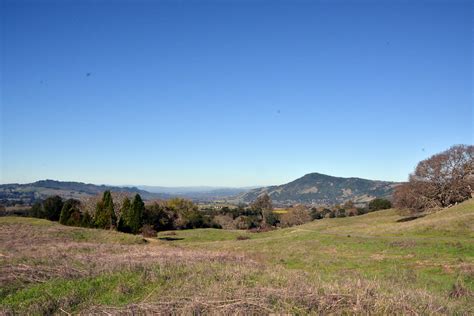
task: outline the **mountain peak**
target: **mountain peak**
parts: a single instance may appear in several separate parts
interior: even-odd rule
[[[286,184],[261,188],[252,190],[242,195],[241,197],[243,201],[248,202],[252,201],[260,194],[267,192],[275,203],[280,204],[289,204],[300,203],[320,205],[327,205],[343,203],[349,200],[360,203],[365,203],[377,197],[390,198],[394,187],[397,183],[385,181],[381,181],[356,178],[350,178],[336,177],[316,172],[312,172],[303,176]]]

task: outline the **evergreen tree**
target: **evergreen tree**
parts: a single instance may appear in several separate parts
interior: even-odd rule
[[[38,201],[39,202],[35,202],[30,211],[30,216],[38,218],[44,218],[44,214],[43,205],[42,203]]]
[[[131,207],[131,203],[129,198],[125,197],[123,201],[122,206],[120,210],[120,217],[117,224],[117,229],[122,232],[130,232],[130,227],[128,226],[128,222],[130,217]]]
[[[126,217],[126,223],[129,228],[130,228],[131,232],[135,234],[138,233],[142,225],[142,220],[143,214],[145,207],[141,197],[138,193],[137,193],[133,199],[130,210],[130,215],[127,219]]]
[[[96,207],[95,222],[96,226],[100,228],[112,228],[116,226],[116,216],[114,211],[114,207],[111,192],[107,190],[104,193],[101,201],[98,202]]]
[[[104,204],[102,200],[99,200],[96,205],[96,209],[94,217],[94,223],[96,227],[101,228],[105,228],[107,224],[108,221],[107,220],[104,207]]]
[[[117,218],[114,209],[114,205],[111,193],[110,191],[106,191],[104,194],[104,199],[103,197],[104,203],[104,207],[106,211],[107,215],[109,219],[109,228],[113,228],[116,227]]]
[[[61,211],[63,206],[63,201],[61,197],[59,196],[50,196],[44,200],[43,205],[44,218],[45,218],[52,221],[58,221],[60,216]]]
[[[68,199],[64,204],[62,208],[59,220],[60,223],[64,225],[75,226],[80,226],[81,224],[82,215],[80,209],[80,201],[73,199]]]
[[[82,215],[81,222],[80,226],[83,227],[93,227],[94,225],[93,220],[91,216],[88,212],[86,212]]]

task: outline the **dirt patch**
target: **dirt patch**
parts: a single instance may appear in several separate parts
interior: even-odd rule
[[[381,254],[373,254],[375,255],[371,255],[370,258],[377,261],[381,261],[385,259],[386,257],[385,255]]]

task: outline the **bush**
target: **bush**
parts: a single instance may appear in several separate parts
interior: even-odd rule
[[[310,211],[310,215],[312,220],[318,220],[324,218],[323,213],[318,211],[317,208],[313,207]]]
[[[362,215],[368,213],[368,210],[365,208],[356,208],[357,214],[358,215]]]
[[[42,203],[38,201],[39,202],[35,202],[31,208],[29,214],[32,217],[39,218],[43,218],[44,216],[43,207]]]
[[[276,225],[280,223],[279,217],[271,210],[265,210],[262,212],[263,218],[263,225],[274,226],[278,226]]]
[[[146,206],[143,215],[143,223],[151,225],[156,231],[170,230],[175,228],[174,223],[176,215],[165,207],[167,206],[161,203],[155,202],[152,204]]]
[[[280,222],[282,227],[288,227],[292,226],[299,225],[309,222],[312,220],[310,213],[304,206],[300,205],[289,209],[287,213],[281,214],[281,218]]]
[[[381,198],[377,198],[369,202],[369,204],[368,207],[370,212],[387,209],[389,209],[392,207],[392,203],[389,200]]]
[[[180,229],[205,228],[212,227],[221,227],[215,225],[209,218],[205,217],[202,212],[200,212],[198,208],[192,201],[180,198],[173,198],[175,199],[168,200],[166,206],[169,211],[174,213],[176,217],[175,224],[175,228]]]
[[[61,197],[59,196],[53,196],[46,198],[42,204],[43,205],[42,209],[42,213],[40,217],[53,221],[58,221],[60,216],[63,205],[63,201]]]
[[[141,232],[143,237],[148,237],[150,238],[158,236],[156,230],[154,230],[152,225],[146,224],[140,229]]]
[[[218,215],[214,217],[214,222],[215,222],[225,229],[235,229],[237,228],[231,215]]]
[[[250,216],[241,215],[234,220],[234,224],[237,229],[249,229],[259,227],[260,223],[260,222],[256,217]]]

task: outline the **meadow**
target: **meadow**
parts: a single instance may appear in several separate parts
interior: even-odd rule
[[[474,199],[458,205],[420,218],[411,218],[392,209],[352,217],[324,219],[298,226],[259,233],[235,230],[200,229],[160,232],[157,238],[149,238],[112,231],[63,226],[57,223],[40,219],[13,217],[0,217],[0,311],[5,314],[22,313],[40,314],[63,313],[101,314],[108,313],[183,313],[187,314],[236,312],[265,314],[273,313],[314,314],[326,313],[387,314],[474,314]]]

